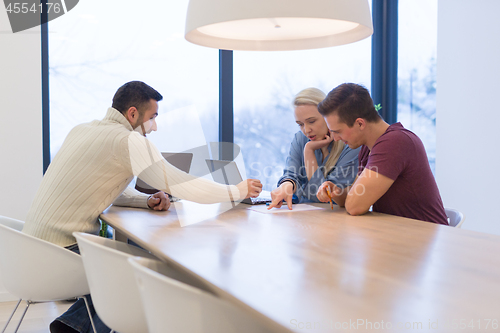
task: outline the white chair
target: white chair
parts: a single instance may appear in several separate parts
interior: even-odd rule
[[[52,243],[21,233],[23,222],[5,217],[0,217],[0,272],[4,286],[8,292],[19,298],[19,300],[2,331],[5,331],[22,300],[26,301],[27,305],[15,330],[17,332],[30,305],[35,302],[64,300],[89,294],[89,288],[80,256]]]
[[[459,211],[454,209],[445,208],[445,210],[449,223],[449,225],[460,229],[463,224],[465,219],[465,215]]]
[[[24,226],[24,222],[16,219],[10,218],[4,216],[0,216],[0,224],[5,226],[9,227],[18,231],[22,231],[22,230]]]
[[[244,333],[271,332],[256,321],[249,315],[230,303],[219,298],[207,290],[199,289],[199,285],[195,287],[172,278],[172,269],[166,264],[159,261],[142,258],[130,258],[129,262],[134,268],[150,333],[162,333],[167,332],[186,333]]]
[[[122,333],[135,333],[148,332],[146,321],[139,293],[132,268],[126,260],[130,257],[137,256],[155,258],[153,255],[137,247],[120,242],[88,234],[74,232],[74,236],[77,240],[88,280],[92,299],[96,312],[104,323],[113,330]]]

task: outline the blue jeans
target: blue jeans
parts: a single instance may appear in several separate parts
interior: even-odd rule
[[[56,320],[61,322],[75,330],[81,333],[93,333],[93,331],[88,312],[87,311],[85,303],[83,299],[78,299],[66,312],[56,319]],[[97,333],[108,333],[112,330],[106,326],[101,320],[98,316],[94,309],[90,295],[85,295],[86,298],[89,304],[90,312],[92,316]]]
[[[93,333],[93,330],[87,309],[83,299],[78,299],[66,312],[59,317],[54,319],[65,324],[80,333]],[[108,333],[112,330],[106,326],[98,316],[94,308],[90,295],[85,295],[86,298],[89,304],[90,311],[95,327],[97,333]],[[74,244],[65,248],[80,255],[78,244]]]

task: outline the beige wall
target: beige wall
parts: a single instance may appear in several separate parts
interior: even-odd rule
[[[40,31],[39,27],[31,29],[27,32],[12,34],[4,5],[0,4],[0,116],[2,127],[0,131],[0,215],[23,220],[33,199],[42,177],[42,154],[41,103],[41,52]],[[13,297],[7,294],[0,280],[0,301],[9,300]]]
[[[500,9],[500,0],[439,0],[438,5],[437,95],[437,135],[436,176],[445,205],[463,211],[467,217],[463,228],[500,235],[500,217],[496,209],[500,206],[499,195],[500,179],[497,175],[499,163],[500,121],[499,99],[500,95],[500,25],[497,20]]]

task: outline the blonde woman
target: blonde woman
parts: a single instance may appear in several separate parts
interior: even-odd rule
[[[326,96],[322,91],[316,88],[308,88],[299,92],[293,100],[295,120],[301,130],[296,133],[291,145],[283,175],[278,182],[278,187],[271,192],[272,200],[269,209],[275,207],[279,209],[285,200],[289,209],[292,209],[292,203],[307,202],[320,202],[316,195],[319,188],[325,181],[330,181],[338,187],[343,188],[352,184],[357,174],[358,156],[359,149],[351,149],[341,141],[334,141],[325,121],[318,111],[317,106]]]

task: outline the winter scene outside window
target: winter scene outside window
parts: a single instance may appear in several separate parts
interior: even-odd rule
[[[196,147],[218,139],[218,50],[193,45],[184,39],[184,26],[188,0],[161,2],[149,0],[142,1],[140,6],[131,1],[121,1],[119,14],[115,2],[105,2],[94,0],[85,0],[63,17],[49,23],[50,109],[51,154],[53,159],[69,131],[78,124],[104,118],[107,108],[111,106],[113,95],[120,86],[128,81],[139,80],[148,84],[163,94],[163,101],[159,102],[158,131],[147,136],[163,152],[179,152]]]
[[[436,140],[436,70],[437,48],[437,0],[400,0],[399,4],[398,51],[398,120],[406,127],[418,135],[424,143],[432,171],[435,172]]]

